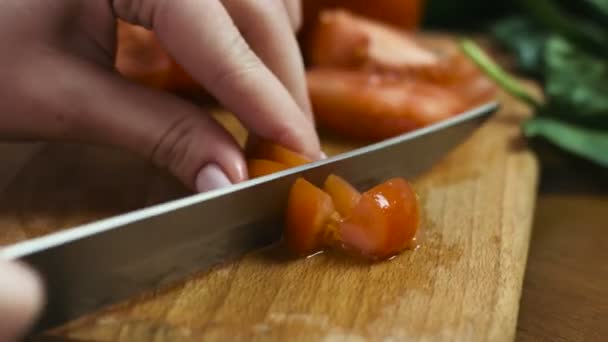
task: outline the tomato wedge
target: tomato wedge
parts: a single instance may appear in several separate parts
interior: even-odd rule
[[[286,216],[286,221],[285,240],[290,248],[297,254],[303,256],[309,255],[321,250],[326,242],[328,229],[328,224],[331,217],[335,210],[331,197],[316,186],[302,178],[298,178],[295,182],[290,191],[287,207]]]
[[[347,217],[351,215],[353,208],[357,205],[362,195],[351,185],[342,178],[332,174],[328,176],[324,184],[324,191],[329,194],[332,199],[338,213],[343,217]]]
[[[339,227],[342,240],[347,247],[369,257],[382,259],[389,257],[410,246],[415,237],[419,222],[419,210],[416,195],[412,188],[405,180],[396,178],[379,185],[364,193],[350,216],[340,223]]]

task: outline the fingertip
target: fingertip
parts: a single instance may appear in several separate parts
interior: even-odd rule
[[[35,271],[25,265],[20,263],[10,262],[0,260],[0,313],[5,318],[0,320],[0,341],[8,341],[17,340],[23,336],[36,320],[43,306],[45,299],[42,279]]]
[[[195,184],[197,192],[205,192],[226,187],[232,185],[232,183],[224,171],[216,164],[208,164],[201,169],[196,176]]]

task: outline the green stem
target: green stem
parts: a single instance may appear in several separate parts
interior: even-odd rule
[[[506,91],[515,97],[527,103],[536,109],[540,108],[541,104],[529,94],[519,82],[512,77],[497,64],[474,42],[468,39],[464,39],[461,43],[461,46],[465,54],[474,62],[493,80]]]

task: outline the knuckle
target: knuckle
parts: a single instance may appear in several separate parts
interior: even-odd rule
[[[230,56],[227,60],[230,61],[223,66],[216,69],[212,82],[222,87],[234,87],[234,84],[237,84],[249,78],[250,76],[259,72],[263,69],[263,64],[240,35],[237,37],[233,38],[233,42],[229,44],[228,48]]]
[[[112,8],[117,16],[131,23],[143,26],[149,29],[151,29],[154,25],[155,18],[157,13],[162,13],[166,0],[112,0]]]
[[[189,181],[194,178],[195,166],[190,164],[195,137],[195,132],[197,128],[196,117],[186,116],[176,119],[158,139],[154,148],[152,149],[150,159],[157,165],[168,170],[183,179]]]

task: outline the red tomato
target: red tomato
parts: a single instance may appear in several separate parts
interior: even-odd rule
[[[429,82],[403,79],[355,71],[315,68],[307,72],[308,87],[315,116],[319,125],[335,133],[349,138],[365,140],[380,140],[435,123],[460,113],[466,106],[463,100],[454,92]]]
[[[412,188],[405,180],[396,178],[390,180],[371,189],[363,194],[357,206],[353,209],[352,214],[339,224],[339,228],[343,243],[349,248],[368,257],[384,259],[395,255],[404,249],[410,246],[418,228],[419,220],[419,209],[416,195]]]

